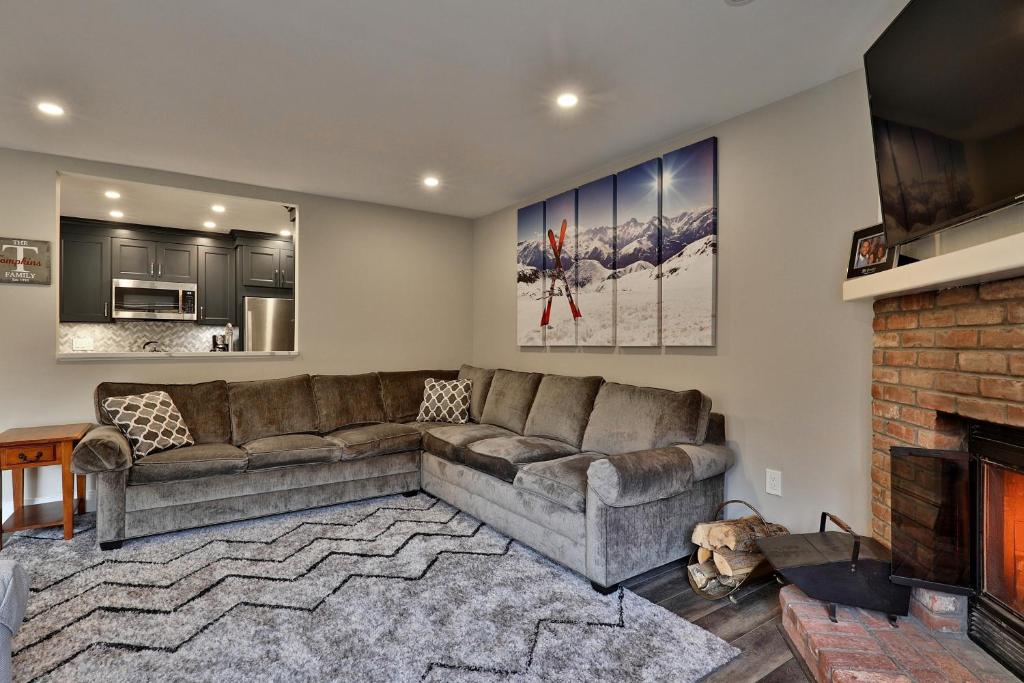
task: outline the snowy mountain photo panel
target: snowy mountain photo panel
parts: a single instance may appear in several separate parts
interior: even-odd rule
[[[544,263],[545,289],[545,313],[541,322],[545,324],[545,343],[549,346],[576,346],[576,321],[579,316],[579,310],[576,305],[576,260],[577,256],[576,207],[576,189],[545,200]]]
[[[544,230],[544,202],[539,202],[518,210],[517,220],[517,344],[521,346],[542,346],[544,342],[544,333],[541,324],[545,295],[543,238]]]
[[[713,346],[715,342],[715,298],[717,235],[717,138],[710,138],[663,156],[661,250],[662,344],[666,346]]]
[[[614,308],[615,266],[614,262],[615,234],[615,176],[608,176],[579,187],[577,195],[577,302],[581,315],[577,322],[578,342],[580,346],[610,346],[614,344]]]
[[[717,137],[707,139],[519,210],[517,234],[517,339],[520,346],[712,346],[716,345],[717,191]]]
[[[655,346],[659,345],[660,257],[660,191],[661,159],[654,159],[617,174],[616,187],[616,248],[615,252],[616,282],[616,342],[618,346]]]

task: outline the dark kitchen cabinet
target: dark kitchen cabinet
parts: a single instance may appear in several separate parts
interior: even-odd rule
[[[282,270],[283,264],[282,252],[286,250],[271,246],[261,246],[241,245],[242,281],[243,286],[252,287],[280,288],[284,287]],[[290,259],[293,274],[294,272],[294,258]]]
[[[234,249],[222,247],[198,246],[198,295],[199,299],[198,324],[223,325],[232,322],[235,305],[234,286]]]
[[[281,249],[281,286],[287,288],[294,288],[295,280],[295,258],[294,251]]]
[[[147,280],[156,280],[157,244],[152,241],[116,237],[111,239],[113,278],[118,279]]]
[[[193,245],[115,237],[112,242],[113,278],[153,281],[178,282],[198,282],[198,262],[197,247]]]
[[[62,235],[60,263],[60,322],[110,322],[111,286],[111,238],[104,236],[76,234]]]
[[[168,282],[177,282],[196,283],[198,279],[198,255],[197,246],[172,243],[164,243],[158,242],[156,246],[157,280]]]

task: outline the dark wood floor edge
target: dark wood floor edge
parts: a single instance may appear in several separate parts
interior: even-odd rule
[[[816,676],[811,672],[807,664],[786,631],[781,622],[776,625],[776,626],[790,650],[795,660],[802,670],[808,681],[812,682],[817,680]]]

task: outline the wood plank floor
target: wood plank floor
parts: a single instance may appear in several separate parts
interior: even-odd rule
[[[684,563],[678,562],[658,568],[624,583],[625,587],[643,597],[710,631],[741,650],[740,656],[718,671],[705,678],[705,683],[807,683],[808,679],[786,643],[781,626],[781,612],[778,600],[779,585],[772,582],[748,593],[735,605],[727,599],[711,602],[697,596],[692,590],[686,578]]]

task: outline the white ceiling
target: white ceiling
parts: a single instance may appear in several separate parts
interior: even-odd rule
[[[907,0],[759,0],[738,8],[719,0],[292,0],[178,0],[172,3],[125,0],[59,0],[32,2],[0,1],[0,145],[474,217],[502,208],[569,178],[682,133],[746,112],[859,68],[863,52]],[[47,120],[32,107],[39,98],[57,99],[70,113],[65,121]],[[569,113],[554,110],[553,95],[567,86],[579,90],[582,106]],[[442,177],[442,187],[430,192],[419,181],[429,171]]]
[[[225,233],[235,230],[277,233],[283,230],[292,230],[287,207],[276,202],[201,192],[197,191],[75,174],[61,174],[60,193],[60,215],[146,225]],[[104,193],[109,190],[119,192],[121,196],[117,200],[107,198]],[[112,218],[108,212],[117,209],[125,215],[119,219]],[[224,213],[214,213],[211,208],[215,203],[224,206]],[[204,228],[203,223],[208,220],[215,222],[217,227],[211,229]]]

